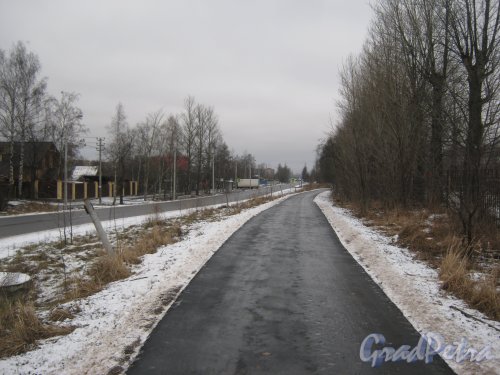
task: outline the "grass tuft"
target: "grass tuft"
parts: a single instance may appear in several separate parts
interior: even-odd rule
[[[468,274],[469,262],[463,251],[462,252],[460,242],[457,238],[450,247],[442,260],[440,269],[439,270],[439,276],[442,282],[442,289],[454,292],[459,292],[464,295],[470,294],[472,287],[472,282]]]
[[[67,309],[63,308],[55,308],[50,312],[48,320],[55,322],[60,322],[73,319],[74,317],[73,313]]]
[[[176,242],[182,237],[182,230],[181,225],[177,222],[170,224],[159,222],[148,231],[139,236],[139,238],[132,244],[127,246],[120,250],[120,254],[121,258],[125,264],[139,264],[141,261],[141,257],[147,254],[155,253],[159,247],[165,246]],[[149,229],[149,224],[145,227]]]
[[[467,250],[461,246],[461,241],[456,239],[442,260],[439,272],[439,276],[442,282],[442,288],[454,294],[470,304],[470,306],[479,310],[489,317],[496,320],[500,320],[500,303],[499,292],[497,288],[500,272],[498,267],[491,269],[491,271],[478,280],[472,279],[470,272],[471,265],[467,255]]]
[[[55,325],[42,323],[36,314],[35,309],[32,303],[19,300],[13,302],[3,297],[2,302],[0,325],[0,358],[6,357],[23,353],[36,347],[37,340],[44,339],[55,336],[67,334],[73,331],[75,327],[63,327]]]
[[[88,273],[94,282],[105,285],[111,282],[123,279],[128,277],[131,273],[129,269],[126,266],[120,254],[106,254],[97,258],[90,268]]]

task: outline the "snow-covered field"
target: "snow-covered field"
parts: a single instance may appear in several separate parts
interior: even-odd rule
[[[134,273],[130,278],[109,284],[104,290],[85,299],[70,302],[64,306],[73,311],[80,311],[70,323],[79,327],[70,334],[41,341],[37,349],[24,354],[0,360],[0,374],[106,374],[111,369],[126,368],[150,333],[178,295],[206,262],[233,233],[252,217],[289,197],[285,196],[271,202],[243,211],[239,214],[223,218],[216,222],[201,222],[190,228],[188,235],[179,242],[160,248],[155,254],[145,255],[143,263],[133,269]],[[59,230],[35,233],[28,236],[11,237],[0,241],[0,258],[14,255],[18,248],[27,244],[58,239],[60,235]],[[147,216],[120,220],[116,225],[125,227],[141,223],[151,217]],[[74,228],[74,235],[94,231],[90,224]],[[181,215],[177,212],[162,214],[164,218]],[[106,226],[115,226],[114,222],[108,222]],[[290,193],[293,189],[285,192]]]
[[[460,365],[453,360],[446,360],[450,367],[458,374],[500,374],[500,324],[487,318],[482,314],[467,307],[464,302],[449,295],[441,290],[437,272],[422,262],[416,260],[408,250],[392,245],[391,239],[364,225],[347,210],[332,205],[329,191],[318,195],[315,201],[325,215],[345,247],[386,294],[399,308],[419,333],[433,332],[441,334],[447,343],[459,342],[463,336],[467,339],[470,347],[480,350],[490,344],[493,359],[478,363],[464,362]],[[481,321],[467,317],[454,308],[459,309],[475,317]],[[416,343],[406,343],[411,346]]]

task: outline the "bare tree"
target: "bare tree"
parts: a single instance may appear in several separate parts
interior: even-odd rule
[[[66,159],[75,157],[79,148],[83,144],[81,137],[89,131],[82,121],[83,117],[83,113],[77,105],[79,95],[75,93],[65,92],[61,92],[61,97],[59,100],[52,98],[48,101],[47,130],[49,139],[55,144],[60,153],[60,158],[58,174],[61,177],[61,167],[63,160],[64,154],[67,154]]]
[[[206,134],[206,148],[205,150],[206,154],[205,175],[209,181],[215,178],[214,177],[215,171],[212,169],[215,168],[215,157],[216,151],[218,144],[222,143],[222,136],[218,124],[217,118],[212,107],[205,108]],[[216,188],[213,185],[212,188]]]
[[[170,174],[171,176],[170,181],[171,185],[170,187],[171,195],[172,199],[175,199],[177,188],[177,162],[179,146],[179,138],[181,134],[181,127],[178,120],[176,116],[171,115],[168,119],[167,131],[169,135],[168,142],[168,146],[169,158],[171,161],[169,164]]]
[[[15,69],[15,65],[12,60],[6,57],[3,51],[0,54],[1,69],[0,74],[0,122],[0,129],[2,136],[6,138],[10,144],[9,161],[9,195],[11,198],[14,194],[14,148],[16,137],[16,128],[17,106],[20,94],[20,91],[17,82],[17,73]]]
[[[442,201],[443,181],[443,164],[444,111],[444,104],[449,66],[449,38],[450,0],[388,0],[380,5],[379,16],[385,18],[397,32],[400,42],[395,47],[400,46],[401,54],[406,65],[425,80],[431,86],[431,94],[428,98],[430,102],[430,159],[428,165],[428,204],[433,205]],[[428,97],[423,97],[419,102],[423,106]]]
[[[139,142],[139,150],[141,153],[144,166],[143,168],[144,174],[143,180],[144,200],[147,199],[149,184],[151,158],[156,145],[157,145],[157,138],[162,124],[164,120],[164,115],[162,111],[158,110],[147,115],[145,122],[141,123],[137,127],[138,136],[135,142]]]
[[[43,100],[45,95],[46,83],[45,79],[38,80],[38,75],[40,72],[40,64],[37,56],[33,52],[28,52],[23,44],[19,42],[14,49],[14,53],[11,57],[16,65],[17,79],[20,93],[17,105],[17,114],[16,118],[18,126],[20,148],[19,159],[18,188],[18,196],[22,196],[23,189],[25,153],[25,142],[32,140],[29,135],[33,136],[35,132],[35,127],[40,124],[40,117],[43,107]]]
[[[126,168],[126,163],[133,151],[133,136],[131,131],[128,126],[124,109],[122,103],[119,103],[116,108],[116,111],[108,127],[108,131],[110,136],[110,143],[106,149],[106,153],[114,168],[114,172],[115,192],[114,196],[119,195],[120,199],[120,204],[123,204],[123,200],[124,180]]]
[[[196,159],[196,195],[199,195],[202,176],[203,158],[206,145],[205,140],[206,135],[208,126],[208,109],[199,103],[195,108],[195,116],[196,120],[195,137]]]
[[[377,199],[389,206],[415,203],[432,205],[443,202],[444,192],[448,193],[448,203],[457,201],[459,214],[467,241],[471,243],[479,217],[488,213],[484,210],[486,193],[481,169],[487,167],[500,140],[500,99],[499,2],[489,0],[378,0],[375,7],[376,17],[370,29],[370,35],[360,56],[348,61],[341,73],[341,85],[340,118],[336,129],[320,147],[317,166],[322,177],[335,182],[338,191],[366,207],[372,199]],[[461,182],[452,184],[452,170],[448,170],[448,192],[443,186],[445,166],[456,168]]]
[[[485,123],[485,116],[490,105],[497,105],[499,85],[498,76],[498,67],[500,63],[499,39],[500,19],[499,1],[483,0],[458,0],[452,3],[451,11],[450,24],[452,35],[452,52],[464,69],[467,79],[467,103],[465,148],[462,184],[462,190],[460,196],[460,214],[465,233],[470,244],[472,240],[474,223],[482,200],[480,185],[480,170],[484,148],[483,144],[488,131],[487,125],[498,126],[495,122]]]
[[[181,137],[183,146],[187,160],[187,181],[185,189],[186,194],[191,192],[192,188],[192,169],[194,154],[195,143],[196,133],[196,128],[195,101],[193,97],[190,96],[185,99],[184,111],[181,115],[182,125],[182,132]]]
[[[12,48],[7,58],[2,50],[0,56],[0,132],[10,143],[10,169],[9,173],[10,191],[12,197],[14,189],[14,145],[17,140],[19,147],[18,182],[18,196],[22,196],[25,164],[25,143],[33,140],[34,135],[41,124],[40,120],[43,109],[43,103],[46,87],[46,79],[39,79],[40,65],[38,58],[33,52],[29,52],[21,41]]]

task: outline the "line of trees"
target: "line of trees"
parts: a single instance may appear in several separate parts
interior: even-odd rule
[[[8,193],[10,197],[22,196],[23,191],[22,187],[26,172],[25,167],[26,161],[25,148],[29,143],[32,156],[36,160],[37,147],[41,142],[48,141],[53,142],[61,152],[67,146],[70,157],[76,155],[81,142],[81,137],[87,130],[82,121],[82,111],[77,107],[78,97],[76,93],[62,92],[59,99],[49,95],[47,91],[47,79],[41,76],[41,65],[36,54],[27,50],[23,42],[17,42],[8,53],[0,49],[0,136],[10,144],[9,151]],[[19,145],[19,155],[15,158],[15,145]],[[62,175],[61,162],[57,174]]]
[[[145,119],[132,128],[128,125],[123,105],[119,103],[108,128],[108,143],[104,149],[108,161],[113,167],[118,195],[123,203],[123,185],[126,179],[141,181],[141,189],[145,199],[149,194],[171,196],[174,189],[174,167],[176,176],[175,189],[178,193],[199,195],[212,189],[212,182],[215,188],[223,188],[223,181],[245,178],[260,173],[253,155],[246,152],[242,155],[238,155],[231,151],[224,140],[218,124],[217,116],[213,107],[196,102],[191,95],[184,100],[184,108],[181,113],[167,115],[161,110],[147,114]]]
[[[176,172],[176,191],[187,194],[200,194],[211,189],[214,181],[216,188],[221,188],[224,180],[263,176],[266,170],[264,163],[257,165],[254,156],[246,151],[241,155],[235,154],[224,141],[214,108],[197,102],[190,96],[185,99],[182,113],[168,115],[162,110],[147,114],[144,120],[132,127],[128,124],[124,106],[119,102],[107,127],[108,135],[104,149],[106,175],[114,177],[116,193],[123,203],[123,189],[127,180],[140,181],[140,189],[144,196],[171,193],[173,189],[174,159]],[[79,150],[85,143],[82,137],[89,132],[83,121],[83,112],[78,106],[79,94],[63,91],[58,99],[47,93],[47,78],[41,76],[41,65],[37,55],[27,49],[24,43],[18,41],[8,53],[0,49],[0,138],[9,143],[9,175],[0,177],[7,181],[9,198],[22,197],[25,178],[26,157],[24,151],[27,143],[35,155],[42,142],[53,142],[59,152],[60,159],[53,178],[64,178],[63,160],[66,154],[70,167],[79,155]],[[291,173],[288,167],[279,165],[278,176],[281,181],[288,181]],[[31,162],[32,173],[36,173],[36,166]],[[31,182],[37,178],[32,175]]]
[[[363,210],[367,209],[371,201],[378,200],[388,206],[418,204],[433,206],[446,203],[455,208],[462,222],[465,235],[471,241],[486,193],[481,172],[498,162],[500,99],[499,2],[487,0],[379,0],[374,5],[375,17],[361,55],[348,58],[340,73],[341,84],[339,108],[340,118],[333,133],[320,145],[317,164],[322,179],[334,182],[339,193],[360,203]],[[454,171],[457,178],[450,180],[450,171]]]

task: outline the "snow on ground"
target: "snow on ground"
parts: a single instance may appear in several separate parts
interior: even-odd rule
[[[0,239],[0,259],[15,255],[18,249],[31,244],[54,241],[63,239],[63,228],[55,229],[8,237]],[[106,232],[124,228],[134,225],[140,225],[151,219],[153,215],[150,214],[146,215],[136,216],[113,220],[102,221],[102,225]],[[83,224],[84,225],[73,226],[72,232],[73,236],[84,235],[96,232],[93,223]],[[190,209],[179,211],[171,211],[157,214],[159,219],[167,219],[181,216],[197,210],[195,209]],[[69,227],[66,229],[69,237]],[[218,207],[216,206],[210,206],[206,208]]]
[[[104,374],[118,365],[126,368],[150,333],[178,295],[206,262],[233,233],[252,217],[284,200],[286,196],[244,211],[239,214],[223,218],[221,221],[199,223],[191,228],[186,238],[177,243],[160,248],[156,253],[146,255],[142,264],[133,269],[134,274],[127,279],[111,283],[102,291],[82,300],[69,302],[65,307],[81,310],[70,323],[79,327],[70,334],[41,341],[38,349],[24,354],[0,360],[0,373],[36,374]],[[28,242],[47,241],[59,237],[59,230],[54,230],[1,240],[0,249],[9,244],[20,246]],[[144,222],[150,216],[122,219],[117,225],[126,226]],[[91,224],[73,228],[75,233],[84,234],[92,229]],[[177,212],[164,214],[163,218],[181,214]],[[14,249],[7,251],[12,256]],[[108,226],[115,225],[112,221]]]
[[[64,239],[62,228],[8,237],[0,239],[0,259],[12,256],[16,254],[17,250],[27,245]],[[134,225],[139,225],[143,224],[157,214],[149,214],[147,215],[137,216],[113,220],[102,221],[102,225],[106,232],[124,228]],[[182,209],[179,211],[173,211],[163,212],[158,214],[158,219],[169,219],[189,214],[196,211],[196,207],[191,209]],[[72,232],[74,236],[95,233],[95,229],[94,224],[90,223],[76,226],[73,226]],[[290,188],[280,191],[281,196],[295,192],[298,189]],[[215,208],[225,206],[224,204],[213,205],[200,207],[200,209],[207,208]],[[248,199],[231,202],[228,205],[234,205],[246,202]],[[154,204],[157,202],[146,202],[142,201],[142,204]],[[4,219],[8,220],[11,216],[0,217],[0,220]],[[32,214],[21,214],[15,216],[28,215],[34,215]],[[275,196],[279,192],[274,192]],[[43,213],[34,213],[38,215]]]
[[[441,290],[437,272],[422,262],[416,260],[408,250],[391,245],[391,239],[364,225],[347,210],[332,205],[329,191],[316,196],[315,201],[325,215],[344,246],[386,294],[398,307],[419,333],[433,332],[441,334],[449,345],[465,337],[469,342],[469,346],[479,350],[491,344],[493,359],[478,363],[465,362],[458,364],[454,361],[446,360],[450,367],[458,374],[500,374],[500,324],[489,319],[477,311],[468,308],[464,302],[447,294]],[[451,307],[456,307],[480,319],[483,323],[465,316]],[[413,347],[416,343],[407,342]]]
[[[22,273],[4,272],[0,272],[0,287],[7,286],[15,286],[20,285],[29,281],[30,280],[30,276]]]

